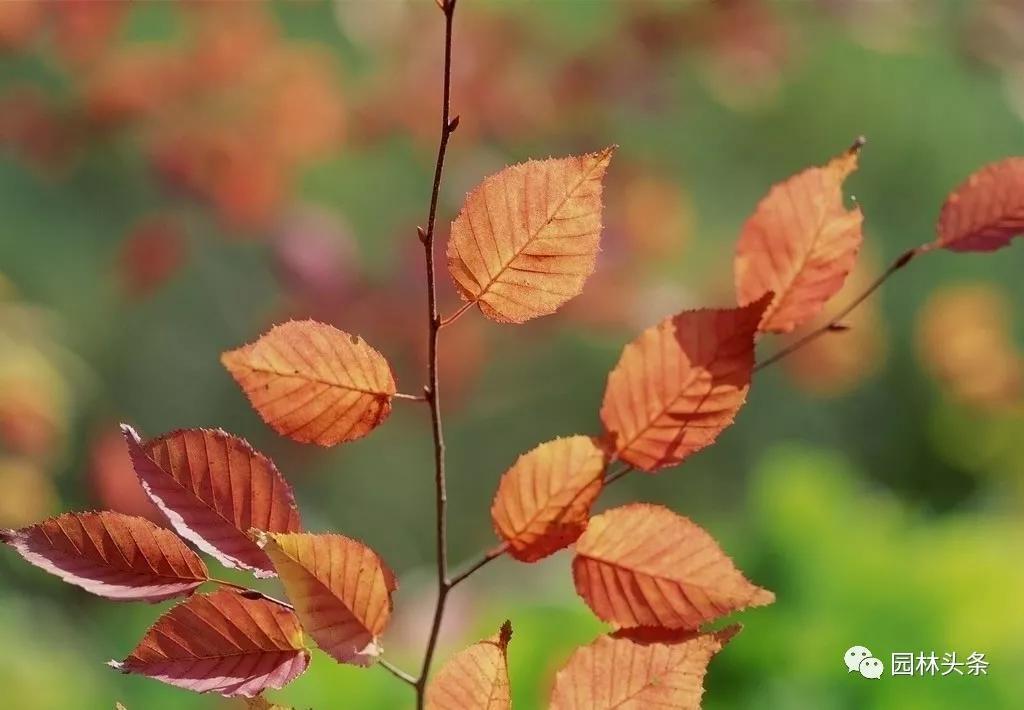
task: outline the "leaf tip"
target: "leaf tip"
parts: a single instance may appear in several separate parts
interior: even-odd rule
[[[508,646],[513,634],[512,626],[510,620],[506,620],[502,625],[499,631],[498,640],[498,644],[504,652]]]
[[[848,153],[853,154],[859,153],[866,144],[867,140],[864,135],[860,135],[856,137],[856,138],[848,149]]]

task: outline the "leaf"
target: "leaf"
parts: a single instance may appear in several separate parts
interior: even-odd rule
[[[300,442],[330,446],[365,436],[390,415],[392,397],[396,392],[396,384],[389,365],[382,355],[360,338],[324,324],[311,321],[291,321],[275,327],[253,343],[223,354],[221,361],[244,391],[263,420],[280,434]]]
[[[508,710],[511,706],[510,689],[507,662],[507,648],[512,636],[511,622],[506,621],[498,633],[467,648],[453,656],[437,674],[428,685],[425,698],[427,710]]]
[[[110,661],[109,665],[124,673],[142,675],[195,692],[215,692],[227,697],[239,696],[252,697],[269,688],[279,689],[303,673],[308,666],[310,655],[303,645],[303,635],[296,614],[280,604],[264,599],[249,599],[231,590],[219,590],[209,595],[197,595],[169,610],[147,632],[140,643],[123,662]]]
[[[498,322],[521,323],[536,317],[550,314],[581,292],[585,281],[593,271],[601,232],[602,180],[615,148],[611,147],[599,152],[576,157],[535,161],[510,166],[487,178],[468,195],[461,211],[452,224],[447,250],[449,271],[463,299],[478,306],[483,314]]]
[[[754,339],[758,323],[771,295],[766,295],[759,301],[739,309],[684,311],[646,330],[624,349],[619,361],[609,376],[600,415],[617,457],[634,466],[648,472],[679,463],[693,453],[713,443],[720,432],[732,424],[736,414],[745,401],[754,362]]]
[[[862,242],[862,215],[859,207],[847,210],[843,203],[842,184],[846,177],[856,169],[862,140],[858,140],[850,149],[822,167],[812,167],[774,186],[742,228],[734,262],[735,283],[739,304],[745,305],[755,302],[767,292],[774,292],[776,298],[766,310],[760,329],[771,332],[789,332],[818,313],[824,305],[840,288],[853,267]]]
[[[677,710],[698,710],[703,692],[703,682],[708,664],[736,632],[733,627],[721,632],[694,635],[679,641],[664,643],[639,643],[627,638],[602,636],[590,645],[577,649],[556,676],[550,710],[642,710],[653,707]]]
[[[376,553],[359,541],[335,534],[289,534],[259,533],[257,537],[276,567],[289,599],[293,602],[303,626],[323,650],[339,662],[367,666],[381,653],[378,638],[388,624],[393,606],[391,596],[397,585],[394,574]]]
[[[690,520],[662,506],[638,503],[612,509],[592,518],[586,530],[577,542],[573,573],[576,590],[599,618],[620,627],[656,626],[671,629],[695,629],[704,623],[747,607],[765,605],[774,601],[774,594],[752,584],[741,574],[708,533]]]
[[[985,166],[972,174],[948,196],[941,210],[937,226],[937,239],[932,245],[955,251],[992,252],[1008,245],[1014,237],[1024,233],[1024,157],[1011,157]]]
[[[578,435],[544,443],[520,457],[502,477],[491,508],[492,520],[497,534],[508,543],[510,555],[525,562],[537,561],[571,544],[582,534],[589,516],[591,506],[601,492],[607,456],[594,438]]]
[[[251,528],[275,532],[297,532],[300,528],[299,516],[291,489],[272,461],[252,448],[246,441],[220,430],[196,429],[175,431],[144,443],[130,426],[122,425],[134,469],[147,493],[166,515],[177,532],[226,566],[251,570],[258,577],[270,577],[275,573],[268,557],[247,534]]]
[[[155,602],[190,594],[209,577],[204,563],[176,534],[143,518],[111,512],[66,513],[22,529],[0,531],[0,540],[10,545],[28,562],[94,594],[116,600]]]

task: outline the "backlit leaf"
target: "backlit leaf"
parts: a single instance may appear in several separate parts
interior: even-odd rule
[[[486,316],[496,321],[518,323],[551,313],[581,292],[584,282],[593,271],[601,233],[602,181],[614,148],[608,148],[600,152],[576,157],[535,161],[510,166],[489,177],[468,195],[461,211],[453,223],[447,249],[449,271],[463,299],[476,304]]]
[[[734,634],[737,626],[721,632],[692,635],[679,641],[640,643],[630,639],[604,635],[589,645],[577,649],[556,676],[550,710],[643,710],[654,707],[675,710],[698,710],[703,692],[703,682],[708,664]]]
[[[10,545],[30,563],[90,592],[110,599],[155,602],[190,594],[209,577],[204,563],[177,535],[142,518],[111,512],[66,513],[23,529],[0,531],[0,540]]]
[[[985,166],[973,174],[949,195],[941,210],[937,226],[937,239],[934,245],[955,251],[993,251],[1007,246],[1014,237],[1024,233],[1024,157],[1012,157]]]
[[[310,655],[304,647],[302,630],[295,614],[284,606],[268,600],[247,598],[232,590],[219,590],[209,595],[197,595],[174,607],[160,618],[147,632],[140,643],[123,662],[111,661],[111,666],[125,673],[141,675],[196,692],[215,692],[228,697],[237,696],[252,697],[269,688],[279,689],[303,673],[308,666]]]
[[[576,590],[599,618],[620,627],[652,626],[673,629],[696,629],[702,624],[746,607],[764,605],[774,601],[774,594],[750,583],[734,565],[708,533],[690,520],[662,506],[638,503],[615,508],[592,518],[576,545],[573,573]]]
[[[330,326],[312,321],[291,321],[277,326],[253,343],[223,354],[222,362],[243,389],[258,413],[278,433],[300,442],[328,446],[363,437],[388,417],[396,387],[390,367],[382,355],[361,339]]]
[[[576,540],[585,528],[591,506],[601,491],[607,456],[596,440],[586,436],[577,435],[544,443],[520,457],[502,477],[491,508],[492,521],[499,536],[509,544],[509,554],[522,561],[533,562],[567,546]]]
[[[857,141],[852,148],[822,167],[812,167],[774,186],[744,225],[738,242],[734,265],[734,274],[738,301],[742,306],[755,302],[767,292],[774,292],[775,298],[766,311],[760,329],[773,332],[788,332],[813,317],[840,288],[854,264],[862,242],[862,215],[858,206],[848,210],[843,203],[842,185],[846,177],[856,169],[861,141]]]
[[[288,534],[258,533],[257,537],[271,559],[305,629],[323,650],[339,662],[360,665],[370,665],[380,653],[378,638],[388,624],[393,606],[391,596],[397,585],[394,574],[374,551],[360,542],[338,534]]]
[[[498,634],[474,644],[453,656],[429,683],[425,698],[427,710],[508,710],[511,706],[507,659],[507,648],[512,635],[511,624],[506,620]]]
[[[220,430],[201,429],[181,430],[144,442],[130,426],[122,425],[133,466],[147,493],[166,515],[178,533],[227,566],[252,570],[257,577],[268,577],[274,574],[269,558],[247,535],[251,528],[277,532],[294,532],[300,529],[299,516],[291,489],[272,461],[252,448],[246,441]]]
[[[732,423],[738,410],[745,402],[754,363],[754,340],[757,327],[770,295],[744,308],[718,310],[708,309],[682,312],[646,330],[624,349],[619,361],[609,376],[601,411],[601,418],[618,458],[642,470],[651,471],[678,463],[693,453],[714,442],[718,434]]]

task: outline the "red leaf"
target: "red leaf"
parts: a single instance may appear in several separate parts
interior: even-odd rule
[[[497,533],[509,544],[509,553],[518,560],[533,563],[571,544],[582,534],[588,519],[591,506],[601,492],[607,456],[596,439],[578,435],[547,442],[522,455],[502,477],[491,508],[492,519]]]
[[[272,560],[288,595],[293,602],[304,627],[323,650],[338,662],[369,666],[380,653],[378,638],[388,624],[393,606],[392,594],[398,585],[393,573],[374,551],[359,541],[336,534],[288,534],[258,533],[257,536]]]
[[[269,688],[279,689],[303,673],[308,666],[310,655],[303,645],[303,635],[296,614],[280,604],[264,599],[249,599],[231,590],[220,590],[209,595],[197,595],[171,609],[150,628],[139,644],[123,662],[112,661],[108,664],[125,673],[142,675],[195,692],[215,692],[228,697],[237,696],[252,697]]]
[[[299,516],[291,489],[272,461],[252,448],[248,443],[221,430],[196,429],[176,431],[143,443],[137,433],[128,425],[122,425],[134,468],[148,494],[166,515],[178,533],[227,566],[252,570],[257,577],[274,576],[273,567],[265,553],[247,535],[251,528],[276,532],[294,532],[300,529]]]
[[[205,564],[177,535],[142,518],[111,512],[67,513],[21,530],[0,531],[0,540],[14,547],[28,562],[92,593],[111,599],[156,602],[191,593],[209,578]]]
[[[602,184],[614,147],[599,152],[576,157],[528,162],[510,166],[489,177],[467,195],[464,206],[452,224],[447,251],[449,271],[463,300],[477,305],[485,316],[501,323],[521,323],[553,312],[580,293],[586,280],[593,272],[601,234]]]
[[[739,309],[685,311],[650,328],[625,348],[619,361],[609,376],[600,415],[617,456],[631,465],[649,472],[679,463],[693,453],[713,443],[721,431],[730,426],[746,398],[754,362],[754,339],[758,323],[772,295],[767,293],[759,301]]]
[[[955,251],[993,251],[1008,245],[1012,238],[1024,232],[1024,157],[1012,157],[985,166],[974,173],[951,193],[942,207],[937,226],[938,237],[934,245]]]
[[[737,246],[734,267],[737,295],[740,305],[752,304],[770,290],[776,296],[765,312],[760,330],[773,332],[789,332],[817,314],[828,300],[839,290],[855,262],[862,240],[862,215],[858,206],[848,211],[843,204],[842,184],[846,177],[856,169],[858,153],[863,142],[858,141],[852,148],[822,167],[810,168],[774,186],[744,225]]]
[[[765,605],[774,601],[774,595],[748,581],[708,533],[690,520],[662,506],[638,503],[615,508],[592,518],[585,533],[577,541],[573,572],[576,590],[598,617],[620,627],[656,626],[671,629],[696,629],[702,624],[746,607]]]
[[[277,326],[253,343],[223,354],[221,361],[242,388],[261,417],[280,434],[300,442],[330,446],[365,436],[389,416],[396,385],[389,365],[382,355],[360,338],[324,324],[311,321],[292,321]]]

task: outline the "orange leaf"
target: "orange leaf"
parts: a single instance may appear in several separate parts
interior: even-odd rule
[[[303,645],[303,635],[295,613],[280,604],[264,599],[249,599],[232,590],[219,590],[209,595],[197,595],[174,607],[160,618],[147,632],[140,643],[123,662],[112,661],[108,664],[125,673],[141,675],[196,692],[215,692],[228,697],[237,696],[252,697],[269,688],[279,689],[303,673],[308,666],[310,655]]]
[[[708,664],[736,632],[735,626],[721,632],[700,634],[675,642],[642,644],[629,639],[603,635],[590,645],[577,649],[556,677],[550,708],[554,710],[640,710],[653,707],[678,710],[698,710],[703,692],[703,683]]]
[[[509,544],[509,554],[522,561],[535,562],[573,543],[584,531],[591,506],[601,491],[607,456],[594,438],[578,435],[544,443],[520,457],[502,477],[491,508],[491,513],[496,532]]]
[[[257,537],[275,565],[288,596],[293,602],[304,627],[323,650],[339,662],[368,666],[380,653],[378,638],[389,622],[392,609],[392,593],[397,587],[394,574],[372,550],[357,540],[334,534],[277,534],[260,532]]]
[[[257,577],[268,577],[274,574],[269,558],[247,535],[251,528],[277,532],[294,532],[300,529],[299,516],[291,489],[272,461],[252,448],[246,441],[220,430],[198,429],[175,431],[144,443],[130,426],[122,425],[133,467],[147,493],[167,517],[177,532],[226,566],[252,570]]]
[[[477,643],[458,653],[449,660],[427,687],[425,700],[427,710],[508,710],[511,706],[507,659],[507,648],[512,635],[511,622],[505,621],[498,634]]]
[[[789,332],[818,313],[824,305],[840,288],[854,264],[862,242],[862,216],[859,206],[847,211],[843,203],[842,185],[845,178],[857,168],[858,156],[862,141],[858,141],[853,147],[824,166],[810,168],[774,186],[744,225],[738,242],[734,265],[736,289],[739,303],[745,305],[756,301],[769,291],[775,292],[775,299],[766,311],[760,330],[773,332]]]
[[[649,472],[679,463],[693,453],[713,443],[719,433],[732,423],[738,410],[745,402],[754,363],[754,336],[770,295],[765,295],[762,299],[746,307],[736,309],[684,311],[648,329],[624,349],[619,361],[609,376],[600,415],[617,456],[631,465]]]
[[[329,446],[359,438],[367,434],[388,417],[396,387],[390,367],[382,355],[357,336],[353,336],[330,326],[312,321],[291,321],[275,327],[254,343],[222,354],[222,362],[242,388],[261,417],[280,434],[300,442]]]
[[[752,584],[741,574],[708,533],[690,520],[662,506],[638,503],[612,509],[592,518],[586,530],[577,542],[573,573],[577,591],[599,618],[621,627],[655,626],[671,629],[695,629],[704,623],[746,607],[766,605],[774,600],[774,594]]]
[[[90,592],[110,599],[155,602],[190,594],[209,577],[204,563],[177,535],[142,518],[111,512],[66,513],[23,529],[0,531],[0,541],[9,544],[28,562]]]
[[[1012,238],[1024,232],[1024,157],[1012,157],[985,166],[974,173],[951,193],[942,207],[937,226],[937,239],[934,245],[955,251],[993,251],[1008,245]]]
[[[447,249],[449,271],[463,299],[478,306],[484,315],[498,322],[521,323],[536,317],[550,314],[581,292],[584,282],[594,269],[601,229],[602,181],[614,148],[582,156],[529,162],[510,166],[489,177],[468,194],[464,206],[453,223]]]

